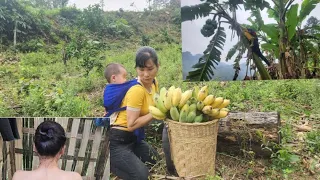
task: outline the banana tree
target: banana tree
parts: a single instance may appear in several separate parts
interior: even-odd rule
[[[265,50],[272,51],[275,53],[280,65],[281,77],[286,79],[291,78],[298,78],[301,76],[301,72],[304,67],[306,62],[304,53],[303,45],[301,37],[297,32],[301,29],[301,25],[304,20],[311,12],[316,6],[320,1],[318,0],[304,0],[301,5],[300,11],[298,13],[299,4],[294,4],[294,0],[279,0],[277,1],[273,0],[274,7],[267,7],[268,9],[269,17],[275,19],[277,23],[275,24],[270,24],[262,25],[260,29],[268,36],[263,40],[267,43],[260,45]],[[297,46],[293,45],[297,42],[302,42]],[[260,17],[253,14],[256,19],[258,19],[262,17]],[[297,57],[297,53],[301,55]],[[301,51],[297,51],[298,48]]]
[[[213,18],[208,19],[203,27],[200,31],[204,37],[212,37],[211,41],[203,53],[205,54],[199,59],[198,63],[192,66],[195,70],[190,72],[186,78],[189,81],[207,81],[211,80],[214,75],[215,64],[216,65],[220,62],[221,58],[221,51],[225,42],[226,38],[225,30],[220,24],[228,24],[232,31],[232,35],[235,31],[239,39],[240,42],[234,51],[239,50],[243,53],[250,48],[248,41],[244,35],[243,31],[243,27],[237,22],[236,17],[236,12],[239,8],[239,5],[244,4],[244,0],[230,0],[226,2],[221,3],[217,0],[201,0],[205,2],[200,4],[191,6],[185,6],[181,8],[181,17],[182,21],[191,21],[200,18],[207,17],[213,14]],[[253,59],[254,63],[257,67],[260,75],[263,79],[271,79],[260,58],[253,52]],[[262,9],[268,3],[263,0],[260,3],[252,2],[254,0],[247,0],[248,4]],[[238,56],[235,60],[234,68],[235,70],[235,78],[239,70],[239,62],[242,56]],[[230,56],[233,54],[229,54],[229,58]]]

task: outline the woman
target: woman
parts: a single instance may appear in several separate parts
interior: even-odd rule
[[[35,133],[34,146],[35,151],[38,153],[39,159],[39,164],[38,168],[32,171],[22,171],[20,170],[15,173],[12,180],[52,180],[50,179],[68,180],[72,179],[77,180],[82,180],[82,177],[78,173],[74,172],[68,172],[61,170],[58,166],[58,161],[64,153],[65,149],[65,143],[66,141],[65,132],[61,125],[53,121],[43,121],[37,128]]]
[[[111,172],[120,178],[126,180],[128,179],[133,180],[147,180],[149,175],[148,167],[144,164],[154,165],[160,157],[156,150],[145,141],[137,141],[137,137],[134,132],[136,130],[146,125],[153,120],[153,118],[148,109],[150,105],[154,105],[153,96],[158,90],[157,83],[155,80],[159,67],[158,57],[154,49],[150,47],[141,47],[136,54],[136,63],[135,68],[138,75],[138,81],[140,84],[132,86],[128,91],[121,104],[121,107],[125,106],[127,107],[125,111],[120,111],[113,125],[111,125],[110,134],[110,160]]]

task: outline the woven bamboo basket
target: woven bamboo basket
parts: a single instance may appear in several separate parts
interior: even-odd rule
[[[208,175],[214,176],[215,174],[216,147],[217,143],[218,125],[218,119],[203,123],[182,123],[167,119],[166,122],[168,125],[168,133],[170,144],[171,152],[171,156],[177,172],[180,177],[188,177],[186,178],[195,177],[204,177]]]

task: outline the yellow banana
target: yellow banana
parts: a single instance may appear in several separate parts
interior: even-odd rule
[[[162,87],[160,90],[160,97],[163,101],[165,97],[167,91],[165,87]]]
[[[176,89],[174,85],[172,85],[168,90],[168,91],[172,91]]]
[[[179,122],[185,123],[186,121],[187,123],[187,117],[188,113],[184,110],[183,109],[180,113]]]
[[[213,108],[216,108],[222,104],[224,99],[221,97],[217,97],[211,105]]]
[[[225,111],[229,111],[227,112],[231,111],[227,108],[222,108],[219,110]]]
[[[228,111],[224,111],[220,110],[218,115],[213,117],[213,118],[218,119],[223,118],[227,116],[229,112]]]
[[[155,95],[154,93],[153,100],[154,103],[155,105],[160,97],[159,94],[156,93]]]
[[[223,102],[217,107],[221,109],[226,107],[230,104],[230,100],[228,99],[224,99]]]
[[[212,117],[219,115],[219,111],[221,111],[217,108],[212,109],[211,111],[208,115]]]
[[[203,113],[206,114],[210,114],[213,108],[211,107],[213,106],[204,106],[204,108],[202,110]]]
[[[184,111],[188,113],[189,111],[189,106],[190,108],[189,104],[186,103],[182,108],[181,111]]]
[[[192,90],[189,90],[185,91],[183,94],[182,92],[181,98],[179,104],[179,106],[177,107],[182,108],[184,106],[191,97],[192,95]]]
[[[179,119],[179,113],[177,107],[173,106],[172,106],[170,110],[170,115],[173,120],[178,121]]]
[[[160,117],[153,115],[153,118],[159,120],[164,120],[166,118],[164,117]]]
[[[201,123],[203,120],[203,114],[199,114],[201,115],[195,117],[194,122],[199,123]]]
[[[208,93],[208,86],[203,86],[199,91],[197,96],[197,100],[200,101],[202,101],[207,97]]]
[[[167,109],[167,110],[171,110],[170,109],[172,106],[172,91],[168,90],[166,94],[164,101],[163,99],[164,103],[164,104]]]
[[[179,105],[182,95],[182,93],[181,88],[177,88],[173,91],[172,102],[172,106],[176,106],[175,107]]]
[[[161,110],[160,110],[154,106],[149,106],[149,111],[153,116],[153,117],[157,119],[161,118],[159,119],[164,119],[166,117],[165,113],[161,112]]]
[[[214,101],[215,100],[214,95],[208,95],[203,101],[204,105],[211,105]]]
[[[201,111],[205,105],[204,104],[202,101],[198,101],[197,104],[197,110]]]
[[[194,111],[190,111],[187,116],[187,122],[189,123],[193,123],[196,116],[196,112]]]

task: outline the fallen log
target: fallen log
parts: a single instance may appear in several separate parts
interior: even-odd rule
[[[237,155],[244,152],[246,153],[250,152],[250,153],[254,152],[254,157],[270,157],[271,151],[263,147],[270,145],[273,143],[279,144],[281,138],[279,132],[279,128],[281,124],[280,119],[280,114],[277,112],[230,112],[228,116],[224,118],[219,121],[219,127],[217,147],[217,152],[225,152]]]

